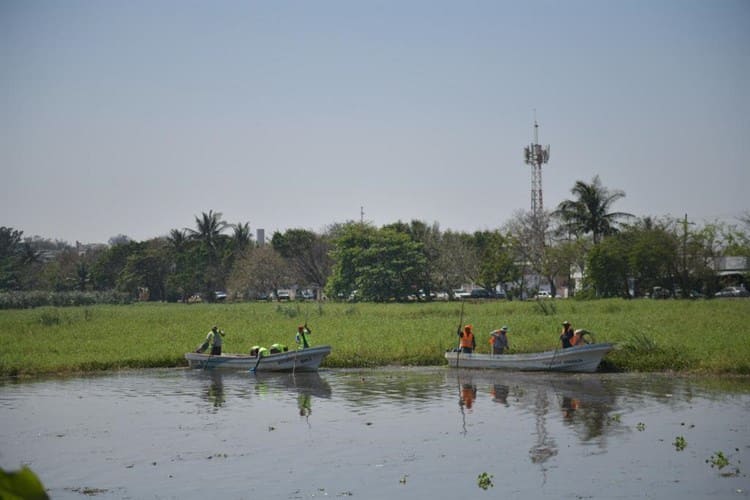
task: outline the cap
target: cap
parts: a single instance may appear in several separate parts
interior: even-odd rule
[[[465,326],[464,330],[467,331],[471,331],[473,327],[471,326],[473,325],[469,324]]]
[[[500,330],[501,331],[506,332],[508,331],[508,327],[506,326],[502,326]]]
[[[570,322],[566,320],[566,321],[563,322],[562,325],[568,325],[572,324]]]

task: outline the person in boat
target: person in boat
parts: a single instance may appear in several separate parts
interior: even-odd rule
[[[583,345],[592,343],[588,340],[584,336],[590,333],[583,329],[576,329],[573,334],[570,341],[571,346]]]
[[[563,329],[560,335],[560,339],[562,343],[562,348],[568,348],[572,346],[571,339],[574,335],[574,331],[570,322],[565,320],[562,324],[563,325]]]
[[[260,355],[260,357],[264,357],[268,355],[269,354],[269,350],[264,347],[258,346],[256,345],[251,348],[250,355],[256,357]]]
[[[307,335],[311,334],[311,330],[307,326],[307,324],[298,326],[298,330],[296,335],[295,340],[298,345],[301,344],[301,348],[305,349],[311,347],[307,338]]]
[[[498,330],[491,332],[489,341],[492,347],[492,351],[493,355],[502,354],[508,349],[508,340],[506,335],[508,330],[508,326],[504,326]]]
[[[463,332],[460,328],[457,333],[459,337],[459,344],[460,352],[465,353],[472,353],[476,346],[476,344],[473,332],[473,327],[469,324],[464,327]]]
[[[271,345],[269,350],[270,354],[276,354],[289,351],[287,346],[283,344],[276,343]]]
[[[208,333],[204,342],[196,349],[196,353],[202,353],[211,345],[210,355],[221,355],[223,341],[224,331],[218,329],[218,326],[214,325]]]

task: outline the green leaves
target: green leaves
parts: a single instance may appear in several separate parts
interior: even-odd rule
[[[21,469],[14,472],[10,472],[0,469],[0,498],[7,500],[40,500],[49,498],[41,482],[33,471],[25,466]]]

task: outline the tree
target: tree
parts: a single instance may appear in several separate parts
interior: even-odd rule
[[[328,238],[303,229],[290,229],[283,233],[275,232],[271,241],[273,248],[277,251],[288,261],[298,281],[307,285],[312,285],[320,289],[324,288],[332,267],[332,260],[329,254],[331,245]]]
[[[494,290],[498,284],[503,285],[517,279],[518,269],[514,262],[510,240],[498,230],[493,231],[476,231],[473,236],[473,244],[479,257],[479,270],[476,281],[487,290]]]
[[[453,290],[458,289],[467,281],[471,281],[479,275],[479,257],[469,235],[451,231],[446,231],[438,236],[436,244],[438,251],[433,261],[429,263],[430,267],[431,279],[436,290],[444,291],[453,299]]]
[[[441,232],[438,224],[429,225],[423,221],[413,220],[408,224],[404,223],[400,221],[396,223],[385,226],[383,228],[391,228],[396,231],[407,235],[414,242],[419,244],[425,259],[425,263],[422,267],[422,272],[417,278],[415,285],[416,289],[422,292],[416,296],[420,300],[431,300],[432,292],[438,290],[442,289],[439,283],[440,274],[436,271],[441,252],[440,242],[441,240]]]
[[[291,283],[290,270],[286,260],[271,246],[266,245],[259,247],[253,248],[242,255],[236,262],[228,281],[228,289],[234,295],[243,295],[250,298],[254,298],[262,294],[274,291],[287,286]]]
[[[326,288],[326,294],[330,297],[345,298],[350,296],[355,291],[357,286],[356,281],[358,276],[357,257],[360,251],[369,247],[374,239],[377,229],[369,224],[349,222],[329,229],[329,233],[333,236],[331,254],[334,264]]]
[[[411,240],[409,236],[391,227],[378,229],[367,224],[350,223],[343,226],[335,240],[333,249],[334,267],[326,288],[329,295],[337,297],[349,297],[356,289],[363,300],[384,301],[391,299],[406,300],[409,296],[417,293],[416,284],[423,272],[426,261],[420,244]]]
[[[505,224],[504,230],[511,245],[512,258],[517,268],[516,277],[516,284],[522,295],[529,288],[533,289],[539,286],[533,279],[542,276],[546,276],[544,262],[546,239],[548,235],[549,217],[548,213],[535,214],[531,212],[517,211],[512,219]],[[527,279],[532,279],[532,284],[527,285]]]
[[[118,288],[131,294],[136,297],[140,289],[148,289],[148,300],[157,301],[167,300],[167,283],[170,266],[170,259],[167,250],[167,241],[158,238],[143,243],[141,248],[136,252],[128,256],[126,263],[118,280]]]
[[[679,257],[679,241],[673,227],[668,225],[654,224],[650,218],[646,218],[623,231],[629,243],[628,249],[628,262],[630,270],[630,277],[634,278],[638,289],[634,290],[636,295],[651,293],[656,286],[674,292],[675,285],[679,277],[678,269]]]
[[[185,228],[191,238],[200,241],[209,249],[213,252],[217,252],[223,242],[222,233],[228,225],[222,218],[222,213],[210,211],[207,213],[203,212],[200,217],[195,216],[196,229]]]
[[[238,223],[231,226],[233,230],[232,241],[235,253],[240,254],[250,247],[252,243],[252,237],[250,227],[248,222],[244,223]]]
[[[214,291],[223,287],[227,272],[223,257],[229,238],[222,233],[229,226],[222,218],[222,213],[209,210],[208,214],[203,212],[200,217],[195,217],[196,229],[185,228],[190,238],[200,243],[197,261],[201,263],[200,270],[202,277],[201,291],[208,300],[212,300]]]
[[[112,246],[107,249],[102,253],[92,262],[91,269],[91,279],[94,289],[102,291],[116,289],[120,275],[127,263],[129,256],[137,252],[141,249],[141,244],[130,240],[129,242]]]
[[[590,184],[578,180],[570,191],[577,199],[563,201],[558,206],[556,213],[574,234],[586,234],[591,233],[595,245],[604,237],[616,233],[619,220],[633,215],[622,212],[610,212],[612,205],[618,200],[625,197],[625,193],[619,190],[611,191],[602,185],[598,175],[596,175]]]
[[[0,290],[15,290],[20,288],[23,271],[23,250],[22,239],[23,231],[16,230],[12,228],[4,226],[0,228]]]
[[[356,280],[356,285],[363,300],[382,302],[392,299],[399,301],[406,301],[411,296],[416,295],[418,291],[417,284],[422,273],[426,262],[421,245],[413,240],[407,235],[390,228],[384,228],[376,233],[375,238],[370,246],[359,253],[355,258],[358,274]]]
[[[630,275],[628,260],[627,236],[617,235],[605,240],[592,248],[588,254],[586,273],[584,277],[584,288],[587,294],[600,297],[612,297],[625,296],[628,292],[628,279]]]

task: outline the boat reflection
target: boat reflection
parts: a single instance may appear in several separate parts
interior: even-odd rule
[[[465,370],[458,373],[459,407],[462,417],[461,426],[463,435],[471,425],[470,415],[475,412],[493,411],[482,406],[484,396],[496,406],[506,411],[529,415],[533,418],[534,427],[531,433],[535,438],[529,450],[529,456],[532,463],[540,465],[545,470],[544,463],[559,453],[558,445],[549,425],[549,419],[560,419],[564,428],[573,431],[580,443],[593,443],[604,449],[606,434],[617,431],[618,419],[612,414],[616,406],[617,392],[607,381],[594,375],[548,374],[528,374],[501,372],[486,372]],[[446,376],[446,385],[450,385],[450,376]]]
[[[235,400],[239,399],[256,398],[262,399],[284,394],[293,394],[296,398],[299,415],[308,419],[312,412],[313,398],[330,399],[332,394],[331,386],[316,372],[306,372],[294,374],[284,373],[261,373],[250,375],[243,373],[225,373],[214,370],[200,371],[192,370],[187,376],[200,378],[203,386],[201,393],[201,399],[209,404],[211,411],[216,412],[233,400],[227,393],[225,389],[225,381],[230,387],[229,395],[233,396]]]

